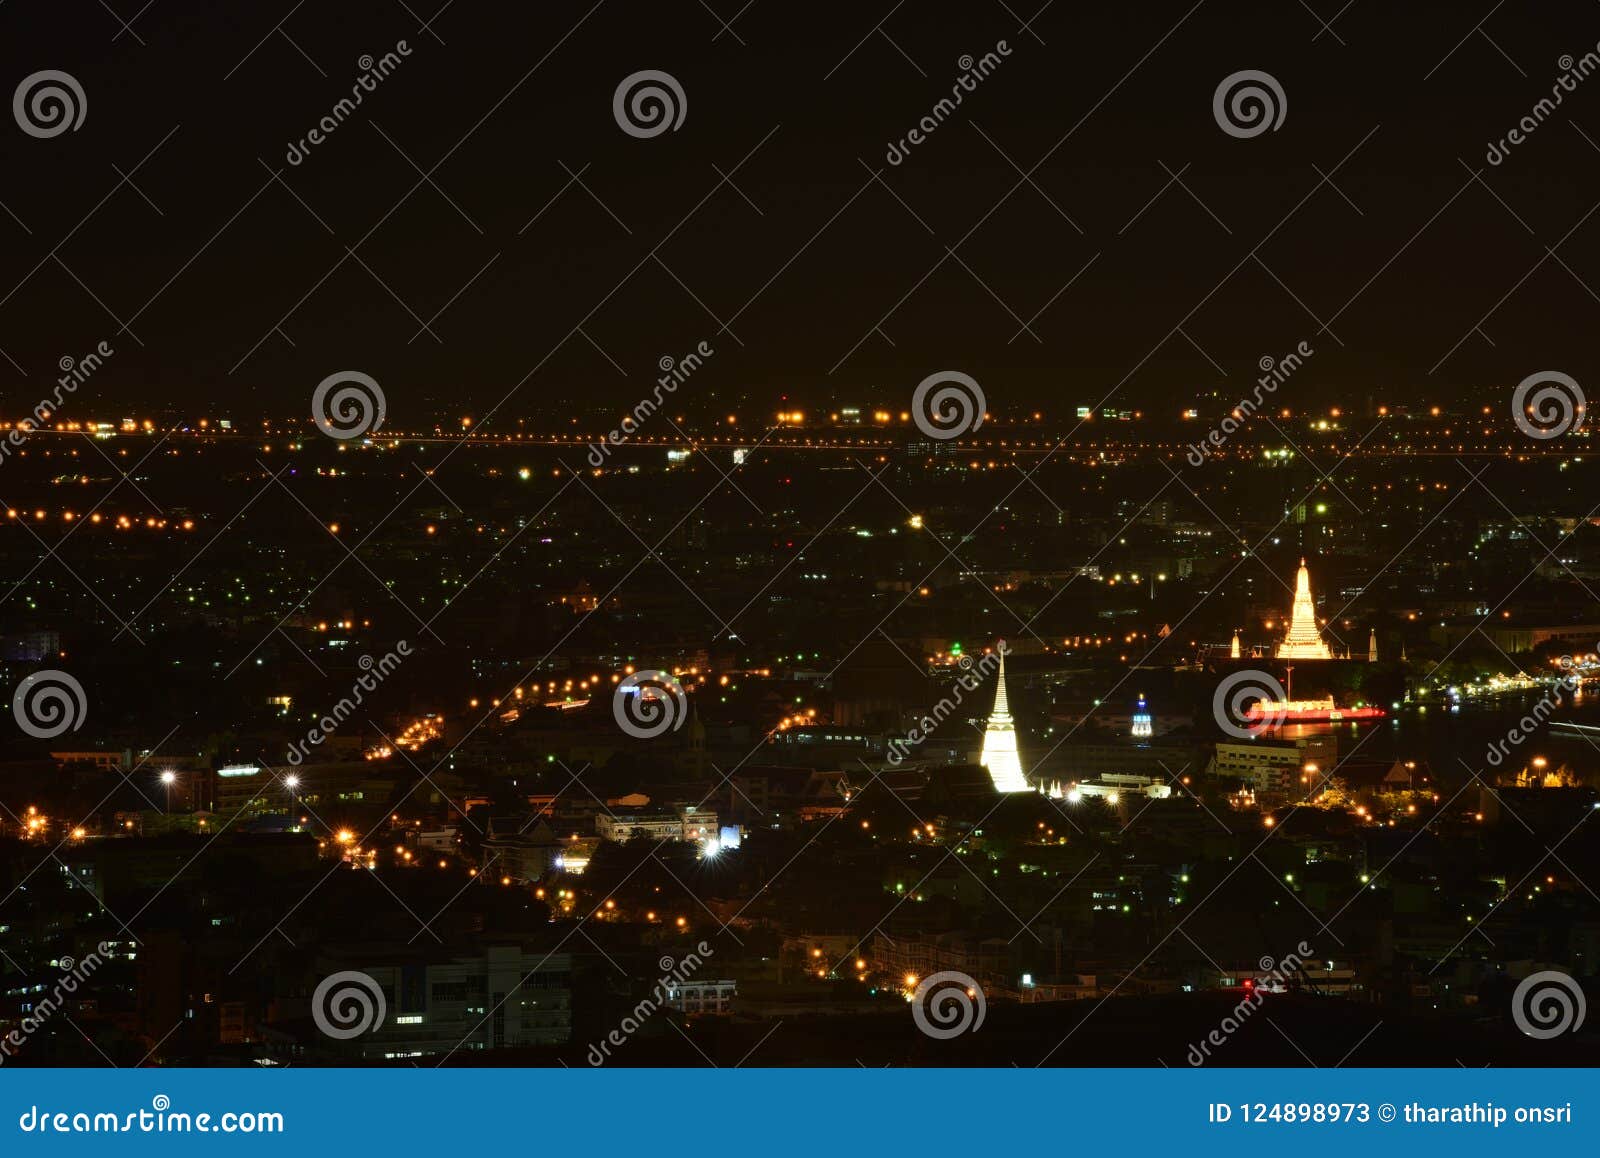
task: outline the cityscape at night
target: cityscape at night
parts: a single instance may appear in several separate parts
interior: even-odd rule
[[[1232,1070],[1542,1070],[1600,1063],[1600,701],[1600,488],[1585,395],[1600,379],[1600,7],[1195,2],[1112,9],[1050,2],[801,7],[775,4],[301,5],[14,1],[0,9],[13,119],[0,139],[0,858],[0,1093],[15,1071],[901,1069]],[[1411,1126],[1472,1122],[1398,1087],[1317,1101],[1257,1078],[1186,1109],[1193,1130],[1301,1111]],[[1566,1094],[1504,1099],[1549,1139],[1576,1120]]]

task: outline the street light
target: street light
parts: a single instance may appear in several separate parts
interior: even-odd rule
[[[174,770],[165,770],[160,773],[160,780],[165,789],[166,801],[166,811],[170,812],[171,808],[171,803],[170,799],[172,787],[177,780],[177,775]]]

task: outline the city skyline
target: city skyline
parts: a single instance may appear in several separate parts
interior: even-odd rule
[[[1286,1067],[1436,1070],[1513,1070],[1600,1064],[1589,999],[1600,995],[1600,515],[1591,415],[1600,278],[1600,13],[1590,9],[1187,2],[1140,10],[1004,3],[797,10],[774,4],[460,6],[57,6],[0,4],[0,78],[13,98],[0,142],[0,709],[0,1069],[162,1068],[178,1094],[196,1071],[478,1069],[496,1106],[503,1072],[615,1083],[637,1068],[1109,1068],[1184,1074],[1191,1101],[1225,1068],[1252,1068],[1248,1102],[1189,1108],[1218,1130]],[[1449,1121],[1371,1088],[1357,1100],[1381,1124]],[[1570,1107],[1527,1105],[1515,1125],[1571,1126]]]

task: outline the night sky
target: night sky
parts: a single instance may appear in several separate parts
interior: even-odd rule
[[[1055,0],[1023,31],[1037,3],[810,5],[708,3],[479,5],[409,0],[314,5],[107,0],[132,31],[95,0],[13,0],[0,8],[0,76],[6,94],[39,69],[64,69],[84,86],[88,116],[78,131],[36,140],[7,119],[0,134],[0,376],[9,418],[32,408],[61,359],[108,340],[117,353],[72,404],[84,414],[304,415],[313,386],[335,369],[362,369],[384,384],[392,425],[406,430],[460,412],[539,422],[614,412],[648,390],[658,360],[708,342],[717,352],[682,395],[686,408],[770,414],[783,394],[805,406],[904,401],[926,373],[952,367],[977,376],[997,414],[1111,403],[1168,412],[1213,390],[1229,401],[1247,391],[1257,360],[1308,341],[1318,353],[1281,394],[1284,405],[1489,401],[1535,369],[1593,375],[1600,261],[1600,74],[1586,80],[1498,167],[1484,161],[1489,142],[1503,137],[1600,37],[1600,5],[1380,4],[1372,0],[1088,6]],[[1270,72],[1288,95],[1282,127],[1248,140],[1222,133],[1211,113],[1216,84],[1241,68]],[[688,96],[682,128],[647,140],[625,135],[611,113],[617,83],[642,68],[670,72]],[[404,39],[412,54],[299,166],[284,156],[357,81],[362,54],[382,55]],[[957,82],[962,55],[980,56],[1005,40],[1011,53],[900,166],[884,155]]]

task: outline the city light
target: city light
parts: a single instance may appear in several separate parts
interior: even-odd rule
[[[1,1062],[36,1067],[235,1067],[475,1074],[466,1099],[322,1083],[341,1110],[290,1121],[334,1145],[496,1144],[476,1126],[538,1105],[543,1075],[507,1100],[493,1075],[520,1068],[767,1067],[785,1075],[757,1127],[700,1077],[691,1146],[821,1146],[817,1092],[790,1073],[926,1066],[1157,1068],[1047,1096],[1075,1147],[1196,1123],[1197,1084],[1214,1125],[1383,1101],[1399,1118],[1339,1122],[1323,1144],[1458,1145],[1410,1126],[1429,1107],[1563,1108],[1595,1027],[1532,1024],[1596,998],[1600,781],[1600,372],[1591,369],[1599,228],[1576,199],[1594,105],[1539,101],[1559,52],[1593,63],[1590,16],[1489,14],[1476,36],[1453,6],[1292,6],[1283,29],[1133,9],[980,11],[971,28],[918,27],[912,7],[815,27],[774,5],[691,5],[689,56],[658,21],[543,13],[527,28],[454,8],[354,37],[293,12],[281,29],[113,3],[128,32],[193,51],[205,114],[164,144],[174,60],[106,72],[55,7],[19,75],[4,231],[18,259],[0,358],[19,378],[0,417],[1,535],[10,535],[0,656],[4,690]],[[967,1129],[935,1089],[851,1079],[902,1140],[1015,1150],[1004,1115]],[[650,1149],[662,1129],[623,1117],[614,1078],[601,1108],[558,1087],[553,1112],[592,1148]],[[97,111],[87,134],[43,140],[19,84],[70,68]],[[373,34],[425,46],[382,101],[349,75]],[[1425,116],[1378,113],[1357,80],[1415,60]],[[1275,1069],[1294,1062],[1417,1075],[1298,1094]],[[354,1034],[328,1025],[353,978],[375,1021]],[[92,954],[108,967],[61,1001],[46,996]],[[1293,66],[1306,43],[1347,81]],[[636,119],[688,95],[695,118]],[[1238,124],[1268,96],[1296,113]],[[168,1089],[181,1112],[231,1108]]]

